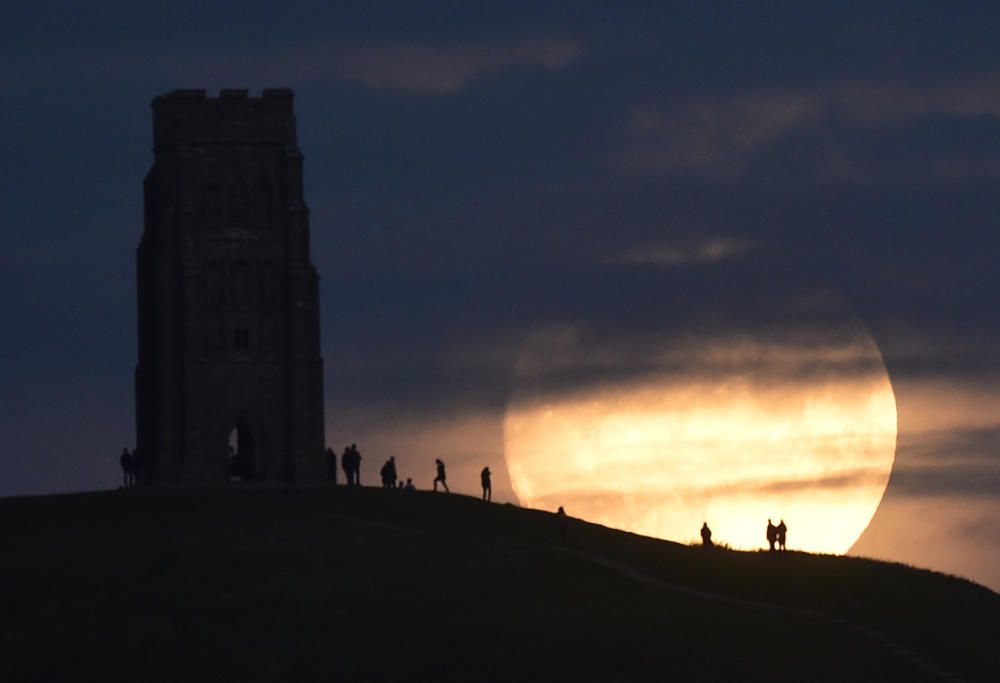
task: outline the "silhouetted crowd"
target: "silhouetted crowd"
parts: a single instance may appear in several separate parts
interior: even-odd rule
[[[145,467],[138,448],[132,451],[124,447],[119,459],[123,478],[123,488],[131,488],[145,481]],[[347,486],[361,486],[361,468],[362,456],[355,443],[346,446],[340,460],[340,468],[344,473]],[[390,456],[380,468],[381,486],[388,489],[415,490],[412,478],[407,478],[404,483],[397,471],[395,456]],[[783,519],[776,525],[768,518],[766,534],[770,552],[786,550],[787,527]],[[446,465],[439,457],[435,462],[435,476],[432,481],[433,491],[437,492],[439,483],[446,493],[450,493],[447,481]],[[328,478],[333,485],[338,485],[338,465],[336,453],[330,448],[326,448]],[[482,501],[492,501],[492,474],[488,466],[481,470]],[[714,547],[711,530],[705,521],[700,531],[703,547]],[[238,461],[231,446],[229,450],[230,466],[230,479],[234,478]],[[561,505],[556,517],[565,520],[565,513]]]
[[[344,471],[347,486],[361,486],[360,469],[362,458],[356,444],[352,444],[344,449],[340,459],[340,468]],[[412,478],[406,478],[405,483],[398,473],[395,457],[391,455],[381,467],[379,473],[382,488],[391,489],[416,490]],[[432,481],[432,489],[437,492],[439,483],[446,493],[450,492],[447,482],[446,464],[439,458],[435,460],[435,476]],[[492,474],[489,467],[484,467],[480,474],[483,501],[492,501]],[[333,449],[327,448],[326,452],[328,476],[331,484],[338,485],[337,457]]]
[[[340,458],[339,469],[337,456],[332,448],[327,448],[325,452],[327,463],[327,475],[331,484],[338,485],[338,470],[342,469],[348,486],[361,486],[361,470],[362,456],[356,444],[353,443],[346,447]],[[144,483],[146,470],[138,449],[131,451],[124,447],[118,461],[122,472],[122,488],[132,488],[138,483]],[[379,470],[382,488],[395,489],[416,490],[412,478],[407,478],[404,483],[397,471],[395,457],[391,455]],[[238,453],[231,445],[228,450],[229,481],[240,481],[244,479],[252,479],[249,468],[252,463],[242,463]],[[435,475],[432,481],[433,490],[437,492],[439,483],[446,493],[450,492],[447,482],[446,464],[439,458],[435,460]],[[488,502],[492,500],[492,489],[491,472],[489,467],[484,467],[480,474],[483,500]]]

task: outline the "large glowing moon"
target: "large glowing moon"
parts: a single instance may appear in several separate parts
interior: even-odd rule
[[[587,372],[573,374],[574,358],[589,353],[588,367],[629,365],[625,357],[583,348],[580,329],[566,327],[539,331],[528,340],[518,363],[516,387],[508,406],[504,426],[506,458],[515,493],[523,505],[551,510],[561,505],[573,516],[643,534],[684,542],[696,540],[703,521],[710,524],[714,540],[742,550],[765,546],[766,520],[786,520],[790,547],[817,552],[845,553],[867,527],[881,500],[893,465],[896,441],[896,407],[892,388],[878,348],[864,329],[831,343],[783,344],[746,338],[719,342],[698,339],[668,350],[643,373],[632,372],[613,380],[589,381]]]

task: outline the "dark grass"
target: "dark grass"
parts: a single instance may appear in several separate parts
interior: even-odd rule
[[[996,680],[1000,596],[968,581],[898,565],[843,557],[711,551],[648,539],[569,519],[564,531],[555,515],[452,495],[341,488],[334,490],[148,490],[0,500],[0,535],[4,540],[0,605],[3,614],[0,680],[188,681],[207,680],[617,681],[714,680],[920,681],[930,674],[855,629],[828,620],[668,592],[640,584],[557,548],[561,546],[621,561],[659,579],[733,597],[819,611],[873,627],[936,665],[974,680]]]

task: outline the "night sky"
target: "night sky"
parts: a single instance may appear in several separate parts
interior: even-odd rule
[[[846,319],[867,327],[881,350],[896,394],[899,430],[895,468],[882,506],[852,552],[956,572],[1000,589],[1000,292],[996,264],[1000,248],[1000,11],[937,3],[879,3],[875,9],[705,7],[664,9],[659,3],[549,11],[540,3],[377,3],[238,3],[52,2],[6,7],[0,30],[0,225],[5,243],[0,254],[2,496],[116,487],[118,452],[134,442],[132,376],[136,360],[135,250],[142,230],[141,180],[152,162],[150,100],[174,88],[294,88],[312,231],[313,261],[320,272],[328,443],[338,449],[355,440],[365,455],[368,483],[390,453],[421,488],[430,484],[437,454],[448,460],[452,487],[476,494],[479,468],[491,464],[498,500],[515,500],[503,463],[503,418],[524,340],[541,329],[583,329],[586,339],[612,339],[621,363],[572,367],[559,381],[642,374],[655,349],[682,347],[692,329],[719,341],[783,338],[811,347],[838,336]]]

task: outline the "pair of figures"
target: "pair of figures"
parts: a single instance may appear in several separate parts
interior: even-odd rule
[[[346,447],[341,459],[341,466],[345,474],[348,486],[360,486],[360,469],[362,457],[355,444],[352,443],[349,447]]]
[[[782,519],[776,527],[773,523],[771,519],[768,519],[767,534],[767,538],[769,545],[769,551],[774,552],[777,544],[778,549],[782,551],[786,550],[786,539],[787,527]]]

